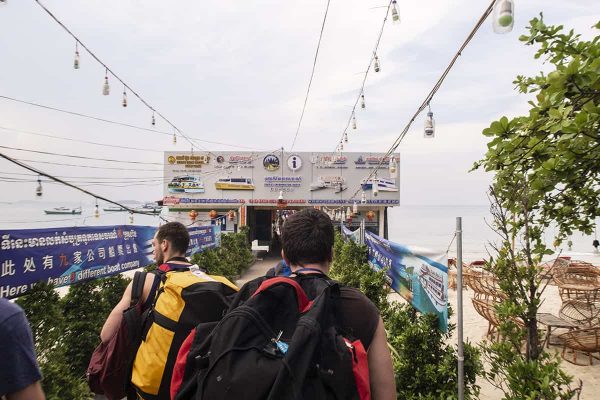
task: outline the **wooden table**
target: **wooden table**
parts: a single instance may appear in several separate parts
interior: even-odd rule
[[[547,330],[545,341],[546,347],[549,347],[550,344],[555,345],[559,345],[562,343],[551,343],[550,338],[552,329],[556,329],[561,328],[570,330],[576,327],[576,325],[570,322],[549,313],[538,313],[536,316],[538,322],[546,326]]]

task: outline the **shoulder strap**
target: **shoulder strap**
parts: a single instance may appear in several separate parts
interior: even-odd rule
[[[131,301],[130,305],[135,305],[138,303],[142,296],[147,274],[145,271],[136,271],[133,279],[131,297]]]

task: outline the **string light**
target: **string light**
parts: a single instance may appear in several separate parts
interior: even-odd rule
[[[374,58],[374,71],[377,72],[375,73],[380,72],[380,65],[379,60],[377,55],[375,53]]]
[[[95,218],[99,218],[100,216],[99,208],[98,204],[98,200],[96,198],[95,210],[94,214]]]
[[[361,94],[361,108],[364,109],[366,108],[365,97],[364,98],[364,94],[365,93]]]
[[[395,178],[397,171],[397,164],[394,156],[392,156],[389,163],[389,170],[390,176],[391,178]]]
[[[155,116],[155,112],[153,111],[152,115],[151,124],[153,126],[157,125],[156,124]]]
[[[379,190],[378,188],[379,184],[379,180],[377,176],[377,173],[375,173],[375,175],[372,180],[372,188],[373,196],[377,197],[378,195]]]
[[[391,13],[392,15],[392,19],[394,23],[400,23],[400,18],[399,13],[397,7],[397,2],[398,1],[394,0],[392,2],[392,9]]]
[[[426,117],[424,125],[424,137],[427,138],[433,138],[435,135],[435,122],[433,116],[433,112],[432,112],[429,104],[428,103],[429,110]]]
[[[344,143],[348,143],[348,136],[346,132],[344,132]]]
[[[74,69],[79,69],[80,65],[80,57],[78,49],[78,43],[76,40],[75,54],[73,66],[74,66]]]
[[[177,136],[175,131],[173,134],[173,144],[176,145],[177,143]]]
[[[41,177],[39,175],[37,180],[38,184],[38,185],[36,189],[36,195],[39,197],[41,197],[43,193],[43,190],[41,181]]]
[[[0,0],[0,6],[6,5],[8,1],[9,0]]]
[[[124,86],[123,92],[123,96],[122,105],[123,107],[127,107],[127,98],[126,87]]]
[[[108,96],[110,93],[110,87],[108,79],[108,69],[106,69],[105,72],[105,78],[103,86],[102,93],[104,96]]]
[[[497,0],[494,6],[492,22],[494,32],[500,34],[511,32],[513,28],[514,22],[514,4],[512,0]]]
[[[357,129],[357,127],[355,114],[353,111],[352,116],[352,127],[353,129]]]
[[[129,215],[129,223],[132,224],[134,223],[134,216],[132,212],[130,212]]]
[[[344,147],[342,142],[340,142],[339,146],[340,152],[344,150]],[[340,155],[341,157],[341,154]]]
[[[354,201],[353,206],[352,213],[354,214],[358,214],[358,206],[356,201]]]

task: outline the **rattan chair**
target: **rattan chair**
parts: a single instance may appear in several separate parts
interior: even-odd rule
[[[559,336],[563,341],[563,346],[562,357],[567,361],[577,365],[593,365],[593,358],[600,359],[595,353],[600,353],[600,327],[595,327],[593,328],[585,328],[572,330]],[[589,360],[589,364],[582,364],[577,362],[577,357],[578,353],[582,353],[588,356]],[[568,354],[572,354],[572,360],[564,355]],[[566,352],[568,348],[571,352]]]
[[[559,317],[582,327],[593,327],[600,324],[600,308],[595,305],[596,304],[585,299],[572,299],[564,302],[559,312]]]

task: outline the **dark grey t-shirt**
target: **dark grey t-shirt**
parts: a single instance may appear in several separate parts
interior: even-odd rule
[[[31,331],[27,320],[22,309],[17,305],[5,299],[0,298],[0,396],[19,391],[25,388],[35,382],[41,380],[41,374],[39,370],[36,358]]]

